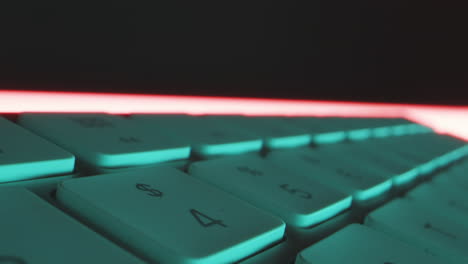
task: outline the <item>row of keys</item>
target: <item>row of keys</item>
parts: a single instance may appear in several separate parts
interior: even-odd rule
[[[166,168],[143,168],[109,174],[64,181],[57,187],[57,201],[79,219],[145,260],[173,263],[229,263],[240,260],[262,250],[281,242],[285,228],[283,221],[291,226],[307,228],[327,220],[350,208],[352,201],[365,201],[382,195],[392,187],[401,173],[393,170],[412,167],[400,160],[410,161],[417,168],[416,175],[427,173],[429,168],[438,168],[465,155],[464,144],[454,139],[433,134],[361,141],[351,144],[337,144],[314,148],[304,148],[271,151],[263,159],[256,155],[245,155],[191,163],[188,169],[189,176],[177,170]],[[375,165],[374,155],[385,161],[392,160],[384,169]],[[382,147],[380,153],[370,155],[366,149]],[[6,256],[19,256],[18,251],[11,250]],[[353,147],[360,146],[359,155],[354,155]],[[219,189],[223,189],[234,195],[229,195]],[[214,188],[206,183],[219,187]]]
[[[147,168],[92,177],[85,177],[64,181],[59,184],[56,195],[58,203],[74,216],[103,234],[122,247],[151,263],[232,263],[280,242],[284,238],[285,226],[282,220],[175,169],[167,167]],[[0,225],[1,241],[0,256],[20,257],[23,262],[30,263],[141,263],[134,257],[115,246],[23,188],[5,187],[0,189],[1,212]]]
[[[295,260],[297,264],[314,263],[342,263],[351,258],[353,262],[366,264],[379,263],[464,263],[468,261],[468,228],[466,224],[468,220],[468,199],[466,195],[468,179],[466,172],[468,168],[468,161],[453,166],[436,176],[431,180],[418,186],[401,198],[394,200],[371,212],[365,219],[365,226],[352,225],[317,243],[302,251]],[[331,252],[341,252],[335,255]]]
[[[285,225],[279,218],[264,212],[197,179],[201,177],[209,183],[215,182],[216,177],[205,177],[214,173],[207,165],[211,160],[192,164],[190,172],[197,177],[192,177],[172,168],[145,168],[110,174],[66,180],[59,184],[57,191],[57,201],[75,216],[143,259],[152,262],[175,263],[233,263],[280,242],[284,235]],[[435,177],[431,182],[421,185],[408,193],[405,198],[392,201],[371,213],[366,219],[366,224],[379,232],[360,226],[352,225],[302,251],[297,258],[296,263],[341,263],[348,259],[360,263],[445,263],[462,259],[467,260],[468,230],[465,226],[468,215],[468,200],[465,196],[466,186],[460,186],[448,179],[455,179],[459,182],[468,183],[464,172],[468,166],[465,162]],[[0,188],[1,211],[0,230],[7,242],[2,244],[1,256],[7,260],[23,263],[77,263],[97,260],[115,263],[142,263],[139,259],[110,243],[23,188]],[[274,212],[289,224],[302,218],[287,216],[295,210],[310,213],[314,222],[325,213],[319,204],[336,206],[341,202],[325,201],[335,191],[307,179],[282,174],[255,157],[245,156],[221,159],[218,177],[223,176],[218,182],[231,178],[245,178],[238,181],[232,180],[222,188],[230,185],[236,196],[248,201],[261,208]],[[281,191],[268,194],[268,186],[263,187],[246,178],[268,177],[267,183]],[[242,186],[257,186],[258,193],[250,192],[251,197],[239,192]],[[274,205],[255,203],[255,194],[260,201],[268,195]],[[62,254],[50,254],[50,238],[53,242]],[[59,243],[68,240],[70,235],[78,239],[72,243]],[[28,234],[28,243],[24,243],[22,234]],[[294,183],[301,187],[311,187],[313,191],[295,187]],[[77,255],[76,248],[85,253]],[[18,223],[18,218],[27,224]],[[33,252],[24,248],[34,248]]]
[[[428,128],[400,119],[297,118],[221,116],[204,116],[198,117],[183,115],[134,115],[129,118],[100,114],[21,114],[18,120],[18,124],[55,144],[51,144],[46,141],[0,117],[0,128],[6,136],[0,139],[1,176],[0,182],[4,182],[31,179],[39,177],[70,173],[74,170],[75,156],[84,164],[99,168],[117,168],[146,165],[190,158],[191,152],[202,157],[250,152],[258,152],[263,147],[274,149],[303,146],[312,143],[324,143],[338,141],[329,139],[339,134],[339,138],[360,139],[365,138],[431,132]],[[66,150],[58,148],[56,144]]]

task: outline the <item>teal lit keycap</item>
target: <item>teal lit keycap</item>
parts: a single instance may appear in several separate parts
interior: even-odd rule
[[[388,119],[390,118],[372,118],[328,117],[294,117],[285,119],[293,125],[294,125],[307,130],[312,134],[312,141],[317,144],[335,143],[346,139],[355,140],[362,140],[374,137],[384,137],[397,135],[410,134],[422,132],[427,130],[425,127],[423,130],[421,125],[412,123],[407,120],[398,118]]]
[[[432,181],[435,187],[439,188],[451,193],[456,194],[465,195],[468,190],[468,173],[466,161],[461,164],[454,165],[447,170],[433,178]]]
[[[22,114],[19,119],[20,124],[47,138],[53,142],[74,153],[78,158],[97,167],[105,167],[110,168],[143,165],[188,158],[190,153],[190,146],[174,141],[169,137],[157,131],[147,131],[131,120],[116,116],[100,114]]]
[[[380,139],[375,141],[374,144],[379,148],[386,151],[388,155],[394,155],[394,159],[400,159],[405,160],[411,163],[414,163],[420,173],[426,174],[431,172],[443,165],[451,161],[452,160],[447,160],[441,163],[439,158],[451,150],[447,148],[436,148],[436,142],[440,135],[427,133],[429,134],[414,135],[410,135]]]
[[[460,192],[453,188],[442,184],[432,183],[425,183],[412,190],[406,194],[406,198],[410,199],[414,203],[421,207],[423,207],[427,210],[431,210],[447,216],[450,216],[451,220],[456,221],[462,225],[468,222],[468,197],[466,196],[466,192]]]
[[[220,190],[175,169],[166,167],[129,170],[123,172],[76,179],[62,182],[58,187],[57,196],[60,203],[80,218],[84,219],[127,247],[148,259],[157,263],[232,263],[264,249],[278,242],[283,238],[285,225],[280,219]]]
[[[0,263],[17,264],[36,263],[59,264],[68,263],[72,264],[95,263],[136,264],[144,262],[125,251],[98,234],[44,201],[34,194],[24,188],[2,187],[0,191]]]
[[[72,173],[74,169],[75,159],[73,155],[66,151],[23,128],[1,117],[0,118],[0,129],[1,133],[0,142],[0,183],[5,182],[24,180],[31,179],[53,175],[66,174]]]
[[[318,264],[322,263],[331,264],[356,263],[363,264],[412,264],[416,263],[435,264],[439,264],[446,263],[439,260],[419,249],[406,244],[382,233],[373,230],[365,226],[354,224],[348,226],[319,242],[301,251],[296,258],[296,264]]]
[[[380,231],[396,237],[406,242],[418,247],[435,256],[451,260],[455,263],[468,263],[468,226],[452,219],[452,215],[439,211],[433,209],[429,210],[408,199],[397,199],[377,209],[369,214],[365,221],[366,225]]]
[[[400,186],[411,182],[419,176],[419,171],[418,166],[421,164],[403,158],[390,151],[386,151],[386,148],[382,148],[379,143],[380,139],[374,139],[350,144],[339,144],[328,146],[323,150],[335,149],[335,153],[340,153],[339,155],[343,157],[350,157],[345,160],[359,166],[359,167],[366,168],[379,174],[379,175],[391,177],[395,186]]]
[[[346,133],[347,129],[345,125],[349,123],[343,120],[345,118],[327,117],[289,117],[282,119],[293,126],[295,126],[304,129],[309,132],[312,136],[312,141],[317,144],[334,143],[342,141],[346,138]]]
[[[338,153],[336,157],[317,148],[313,150],[305,148],[292,150],[271,152],[266,159],[284,170],[289,171],[295,174],[305,175],[331,188],[353,195],[353,199],[362,202],[371,200],[377,198],[382,197],[389,192],[392,186],[392,181],[391,179],[366,170],[366,168],[361,168],[351,165],[351,163],[343,163]]]
[[[244,129],[260,137],[264,140],[266,146],[271,149],[285,148],[289,148],[308,145],[311,141],[311,135],[304,129],[295,126],[291,126],[289,123],[284,121],[284,118],[274,117],[261,117],[257,116],[253,117],[241,116],[219,116],[217,118],[227,123],[231,126]]]
[[[179,142],[183,142],[192,146],[194,152],[203,157],[234,154],[239,154],[248,152],[259,151],[262,147],[262,141],[260,136],[251,133],[245,129],[238,127],[234,127],[227,122],[223,122],[222,119],[216,116],[199,116],[177,115],[133,115],[131,118],[150,131],[163,131]]]
[[[189,167],[189,174],[215,185],[261,208],[269,211],[279,216],[288,224],[300,227],[309,227],[327,220],[350,208],[352,200],[349,195],[327,187],[307,176],[302,174],[294,174],[277,168],[271,163],[253,155],[240,156],[196,162]]]

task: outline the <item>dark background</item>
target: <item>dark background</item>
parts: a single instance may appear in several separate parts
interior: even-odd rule
[[[16,1],[0,6],[0,89],[93,91],[170,94],[294,98],[450,104],[468,104],[468,96],[464,96],[468,85],[468,42],[466,38],[468,21],[465,7],[450,1],[377,1],[373,0],[267,1],[214,1],[173,0],[144,2],[131,1],[77,2]]]

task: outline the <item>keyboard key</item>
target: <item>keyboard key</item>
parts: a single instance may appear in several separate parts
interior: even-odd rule
[[[426,131],[426,129],[421,129],[421,125],[412,123],[404,119],[369,118],[319,117],[290,117],[284,119],[293,125],[308,130],[312,135],[312,141],[317,144],[336,143],[346,139],[357,140],[367,139],[373,137],[381,137],[415,133],[420,131]]]
[[[466,154],[464,150],[464,143],[458,140],[445,136],[437,134],[427,133],[427,134],[403,136],[383,139],[374,141],[374,145],[381,150],[385,150],[389,156],[394,155],[393,159],[405,160],[415,164],[420,174],[427,174],[442,166],[444,166],[450,163]]]
[[[132,171],[83,178],[66,181],[59,185],[57,193],[58,200],[78,217],[85,219],[107,234],[146,258],[157,263],[231,263],[237,261],[280,241],[283,237],[285,226],[281,220],[246,203],[220,190],[172,168],[145,168]]]
[[[12,263],[16,264],[33,263],[61,264],[66,263],[74,264],[91,263],[119,263],[123,264],[144,263],[99,235],[44,201],[32,193],[22,188],[2,187],[0,191],[0,263]]]
[[[432,180],[435,186],[448,190],[451,190],[451,192],[460,192],[465,193],[468,189],[468,177],[467,172],[468,166],[468,162],[466,160],[461,164],[454,165],[440,175],[439,175]]]
[[[408,199],[397,199],[381,207],[369,214],[365,221],[366,225],[391,235],[395,236],[404,241],[418,247],[435,256],[448,259],[458,263],[464,263],[468,261],[468,227],[453,220],[451,215],[447,215],[443,212],[439,212],[434,210],[427,210]]]
[[[356,224],[352,224],[321,241],[301,251],[297,257],[295,264],[318,264],[322,263],[331,264],[355,263],[364,264],[407,264],[422,263],[429,264],[443,263],[419,249],[407,245],[393,238],[364,226]]]
[[[262,117],[254,116],[256,117],[238,116],[221,116],[219,117],[223,122],[227,122],[232,126],[248,130],[250,132],[262,138],[266,146],[270,149],[288,148],[309,145],[311,141],[311,135],[304,129],[292,126],[282,118],[274,117]]]
[[[325,151],[321,151],[320,148],[312,149],[305,148],[292,150],[272,152],[265,158],[270,162],[283,169],[292,173],[309,177],[329,187],[346,193],[352,195],[355,201],[362,202],[371,200],[383,196],[389,192],[392,185],[392,180],[368,171],[365,169],[350,165],[351,163],[343,163],[339,155],[331,155]]]
[[[4,182],[17,181],[31,179],[53,175],[66,174],[72,173],[74,169],[75,159],[73,155],[58,147],[54,144],[49,142],[5,119],[0,116],[0,130],[2,134],[0,138],[0,183]]]
[[[189,174],[215,185],[261,208],[269,211],[279,216],[290,225],[301,227],[309,227],[329,219],[350,208],[352,199],[349,195],[327,187],[302,174],[294,174],[278,169],[271,163],[253,155],[244,155],[235,157],[223,158],[192,163],[189,169]]]
[[[451,220],[456,221],[463,225],[468,221],[468,197],[466,197],[466,193],[459,192],[451,188],[445,188],[439,184],[435,183],[427,183],[419,186],[406,194],[406,198],[411,200],[411,202],[416,203],[418,206],[423,207],[427,210],[430,210],[438,212],[444,215],[450,215]]]
[[[236,154],[240,154],[248,152],[259,151],[262,147],[262,143],[261,136],[255,135],[244,129],[230,125],[228,122],[223,122],[222,118],[214,116],[199,116],[177,115],[133,115],[132,119],[138,122],[149,131],[164,131],[169,134],[176,140],[192,146],[194,152],[200,156],[205,157],[220,155]]]
[[[328,117],[324,118],[312,117],[289,117],[287,118],[283,118],[283,120],[291,124],[291,126],[296,126],[300,128],[304,129],[309,132],[312,136],[312,141],[318,144],[331,143],[335,143],[344,140],[346,137],[346,121],[342,118]]]
[[[367,169],[385,177],[391,177],[395,186],[400,186],[411,182],[419,176],[419,171],[418,169],[419,163],[404,159],[397,155],[382,148],[378,142],[382,139],[367,140],[362,142],[349,144],[337,144],[328,146],[323,150],[332,150],[336,153],[340,153],[340,156],[345,157],[353,157],[347,161],[352,163],[359,167]]]
[[[20,124],[47,138],[75,154],[80,159],[95,166],[109,168],[134,166],[188,158],[190,153],[189,146],[177,142],[157,131],[146,131],[130,120],[121,117],[101,114],[22,114],[19,119]]]

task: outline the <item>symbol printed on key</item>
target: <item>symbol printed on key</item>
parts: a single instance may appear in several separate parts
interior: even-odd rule
[[[110,127],[114,127],[112,123],[104,119],[96,117],[72,117],[69,119],[80,125],[81,127],[86,128],[99,128]]]
[[[301,155],[300,157],[305,161],[309,163],[318,164],[320,163],[320,160],[316,158],[311,157],[306,155]]]
[[[247,173],[253,176],[263,176],[263,172],[259,171],[260,170],[253,169],[247,166],[239,166],[237,167],[236,167],[239,172]]]
[[[337,173],[348,178],[353,178],[359,180],[361,180],[361,177],[359,176],[346,171],[340,168],[336,170]]]
[[[148,195],[160,198],[163,196],[163,193],[160,191],[156,189],[151,188],[151,186],[147,184],[143,184],[137,183],[136,186],[137,189],[143,191],[147,192]]]
[[[127,143],[141,143],[141,140],[137,138],[133,137],[120,137],[119,140],[120,142]]]
[[[215,219],[214,219],[207,215],[199,211],[194,209],[190,209],[190,212],[200,225],[204,227],[208,227],[212,226],[217,225],[224,227],[228,227],[221,221],[223,220]]]
[[[14,256],[0,256],[0,264],[27,264],[27,262],[21,258]]]
[[[453,200],[449,200],[451,201],[448,201],[448,205],[450,206],[466,212],[468,212],[468,207]]]

